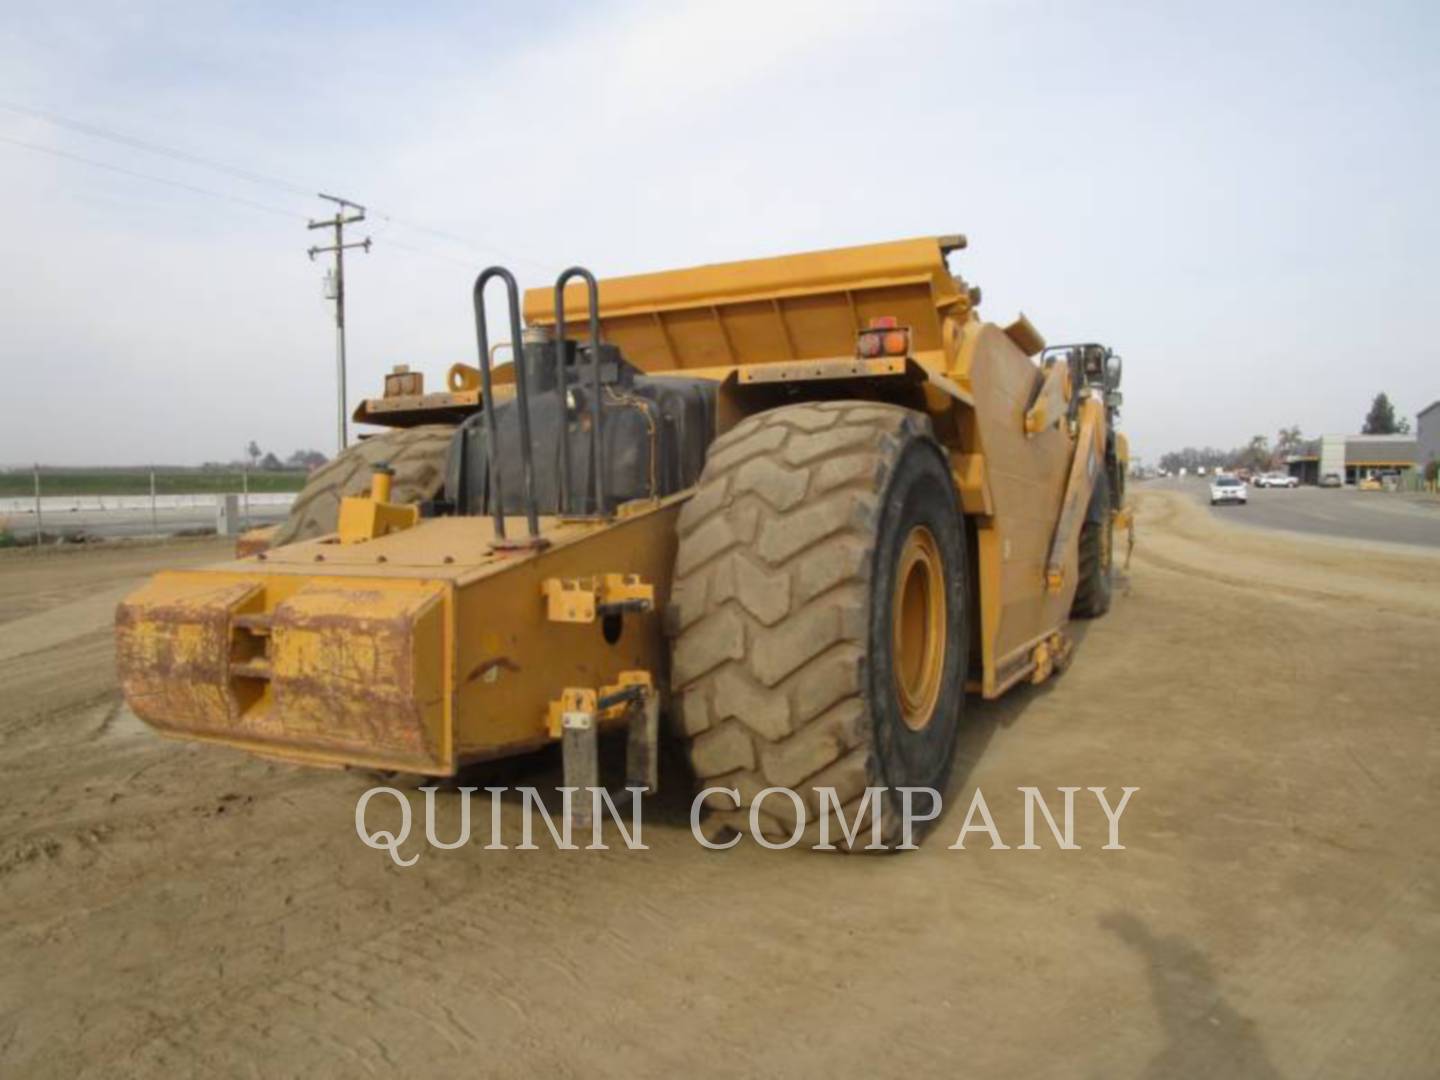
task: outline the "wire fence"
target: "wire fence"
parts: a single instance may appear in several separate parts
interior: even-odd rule
[[[304,473],[239,470],[221,472],[162,470],[71,470],[36,465],[26,475],[13,471],[0,474],[0,547],[58,544],[107,539],[218,533],[228,535],[283,520],[304,479]]]

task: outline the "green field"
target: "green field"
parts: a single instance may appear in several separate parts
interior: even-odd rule
[[[145,469],[42,469],[40,473],[41,495],[46,496],[118,495],[148,495],[150,491],[150,471]],[[245,479],[239,471],[180,470],[155,470],[155,492],[160,495],[232,493],[242,491]],[[304,486],[307,474],[302,470],[256,471],[247,474],[250,492],[297,492]],[[28,471],[0,472],[0,497],[30,496],[34,494],[34,475]]]

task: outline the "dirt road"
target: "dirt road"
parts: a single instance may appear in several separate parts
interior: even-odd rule
[[[506,1076],[754,1075],[1115,1077],[1432,1076],[1440,1056],[1440,678],[1440,556],[1365,550],[1226,527],[1179,494],[1141,494],[1140,542],[1111,616],[1084,628],[1074,667],[1049,686],[970,708],[948,814],[920,852],[865,859],[756,849],[705,852],[689,836],[686,793],[672,791],[646,819],[647,852],[428,851],[408,870],[360,844],[352,828],[356,797],[374,780],[355,773],[315,772],[154,737],[117,704],[107,619],[116,597],[150,568],[216,559],[215,544],[0,559],[0,1075],[355,1076],[429,1072]],[[1020,785],[1139,786],[1121,824],[1125,851],[1102,851],[1104,819],[1080,803],[1075,850],[1021,851]],[[978,784],[1011,850],[948,850]],[[554,757],[541,756],[479,774],[471,783],[557,783]]]

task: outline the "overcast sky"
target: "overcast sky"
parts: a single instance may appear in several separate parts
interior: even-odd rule
[[[349,260],[351,402],[379,389],[383,372],[400,361],[439,376],[475,351],[468,290],[488,262],[508,262],[526,285],[548,284],[558,267],[581,261],[602,276],[928,234],[967,233],[956,268],[985,291],[981,314],[1003,323],[1022,309],[1049,340],[1102,339],[1126,356],[1126,427],[1145,458],[1189,443],[1228,446],[1296,422],[1309,434],[1358,429],[1372,395],[1385,389],[1406,417],[1440,396],[1435,305],[1440,78],[1440,4],[820,3],[404,4],[8,3],[0,33],[0,267],[1,463],[189,463],[238,457],[250,438],[284,456],[298,447],[334,449],[333,330],[304,220],[327,209],[305,191],[333,191],[371,206],[374,252]],[[259,183],[47,122],[17,106],[263,175]],[[231,196],[223,200],[76,161],[77,157]]]

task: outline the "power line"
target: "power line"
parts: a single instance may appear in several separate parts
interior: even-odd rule
[[[229,202],[250,209],[292,219],[310,220],[306,215],[243,197],[127,168],[73,153],[0,135],[0,143],[6,144],[171,188]],[[397,240],[387,234],[384,239],[385,246],[407,253],[441,261],[466,270],[474,270],[476,262]],[[388,214],[381,217],[388,224],[403,225]],[[491,254],[513,258],[505,253],[491,249]],[[551,269],[543,264],[533,263],[540,269]]]
[[[109,141],[146,152],[213,169],[256,184],[266,185],[307,197],[313,196],[313,189],[295,184],[289,181],[233,166],[182,150],[143,140],[107,129],[13,102],[0,100],[0,108],[89,136]]]
[[[476,253],[491,256],[498,256],[512,262],[522,263],[547,272],[555,270],[555,264],[544,262],[488,245],[483,248],[477,247],[474,243],[454,234],[427,226],[405,221],[385,212],[375,211],[376,217],[388,223],[455,243]],[[396,242],[392,239],[387,241],[392,245]],[[417,251],[422,249],[410,248]]]
[[[106,128],[15,102],[0,100],[0,108],[91,137],[217,171],[259,185],[265,185],[292,194],[313,197],[315,188],[263,173],[241,168],[181,149],[138,138]],[[553,264],[468,239],[457,234],[400,218],[381,210],[371,209],[374,216],[389,223],[456,244],[483,257],[497,256],[547,271],[554,269]],[[99,167],[255,206],[261,205],[236,196],[223,195],[177,182],[147,176],[80,156],[0,137],[4,141],[64,157],[68,156]],[[410,251],[444,258],[419,248],[409,247]]]
[[[102,169],[122,175],[213,198],[224,200],[256,210],[291,218],[305,219],[305,215],[289,210],[235,195],[130,169],[99,160],[65,151],[0,135],[0,142],[13,146]]]
[[[389,233],[381,234],[381,242],[385,248],[392,248],[445,262],[469,270],[473,270],[475,266],[474,260],[463,259],[425,248],[415,246],[396,240]]]

